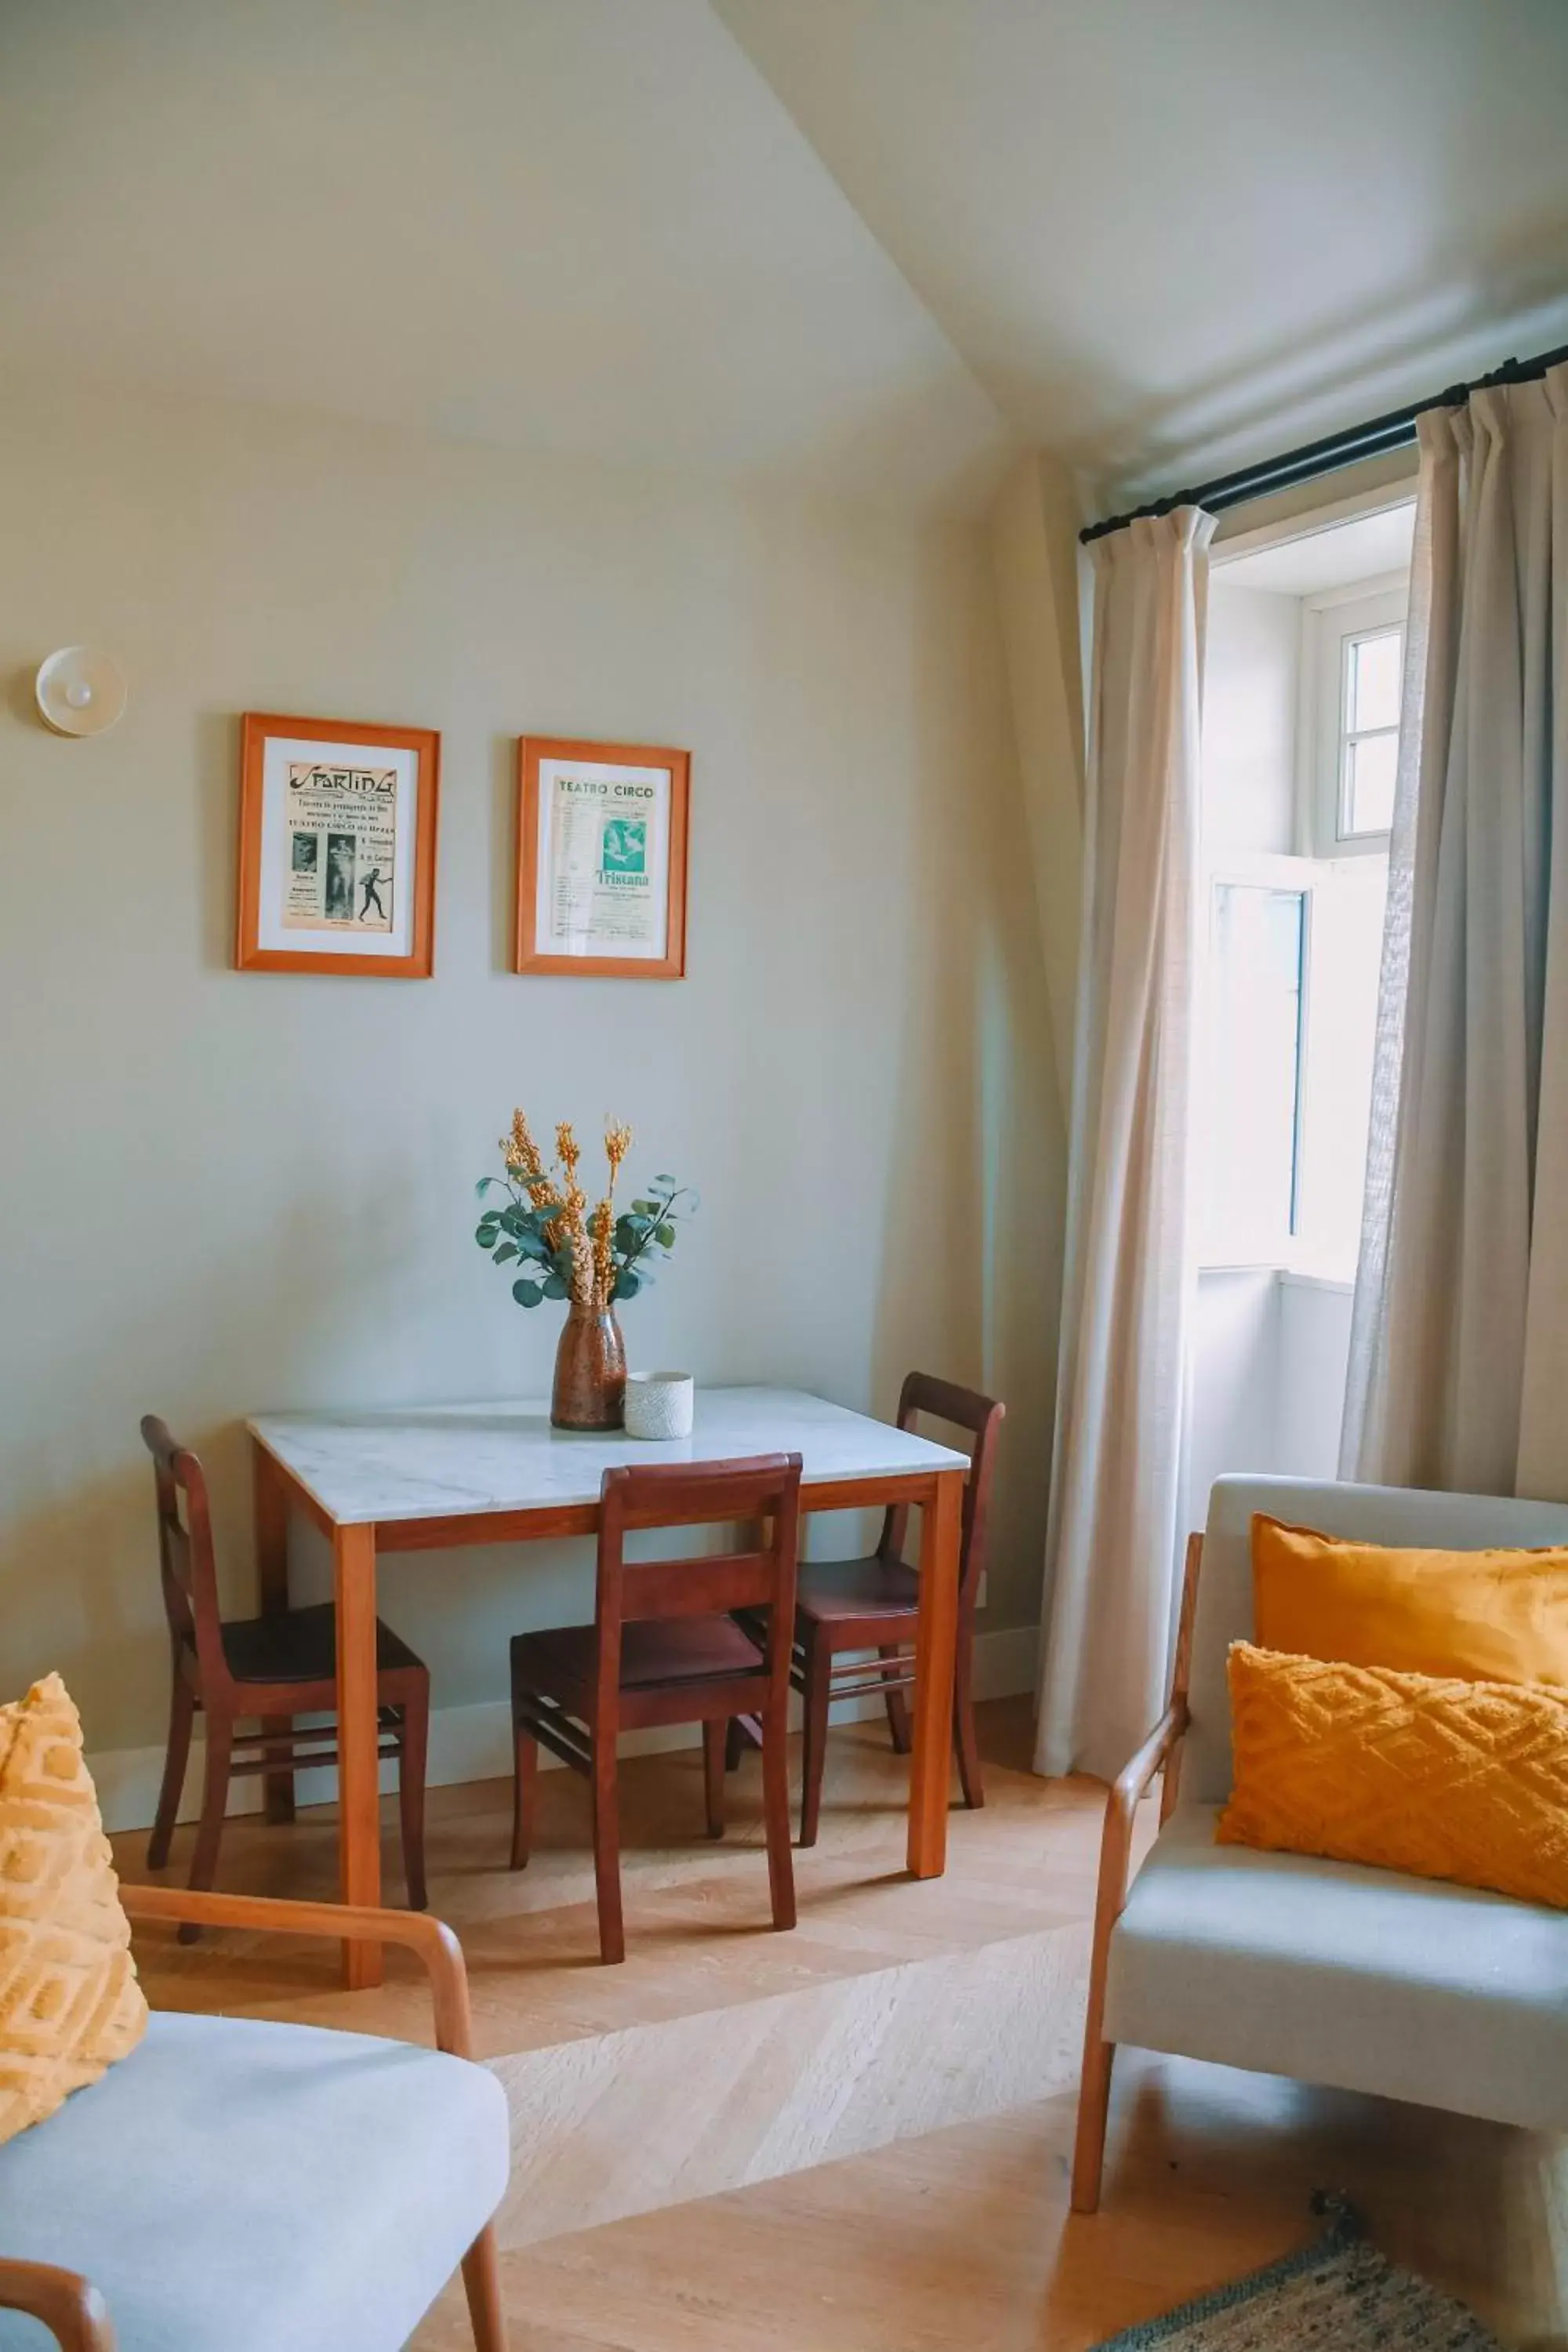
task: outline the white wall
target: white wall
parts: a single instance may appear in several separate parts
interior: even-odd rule
[[[1275,1466],[1285,1476],[1336,1477],[1349,1355],[1353,1286],[1287,1273],[1279,1276],[1279,1377]]]
[[[1277,1448],[1279,1388],[1279,1293],[1272,1269],[1205,1269],[1198,1276],[1192,1319],[1184,1528],[1204,1525],[1209,1491],[1215,1478],[1226,1473],[1271,1469]]]
[[[702,1381],[774,1379],[886,1412],[914,1361],[1007,1399],[990,1591],[994,1626],[1037,1616],[1044,1511],[1062,1149],[1040,956],[984,539],[978,529],[855,520],[823,509],[225,406],[77,399],[1,407],[0,903],[0,1695],[56,1666],[79,1698],[94,1749],[155,1741],[166,1697],[148,1473],[135,1423],[154,1407],[203,1452],[214,1478],[231,1609],[251,1605],[243,1414],[258,1408],[538,1394],[548,1389],[557,1318],[522,1312],[473,1243],[473,1189],[517,1100],[540,1126],[620,1114],[638,1130],[632,1171],[669,1166],[704,1196],[666,1283],[625,1314],[633,1358],[689,1364]],[[238,713],[246,708],[435,725],[445,740],[435,980],[426,983],[236,974],[230,968]],[[677,985],[520,979],[506,972],[514,736],[522,730],[677,742],[693,751],[689,980]],[[498,1697],[510,1632],[588,1605],[583,1552],[540,1549],[389,1561],[384,1610],[431,1661],[438,1706]],[[52,646],[82,640],[113,649],[131,673],[129,715],[98,743],[55,740],[29,709],[30,670]]]
[[[1202,763],[1204,854],[1210,865],[1247,853],[1289,854],[1294,849],[1293,806],[1300,608],[1298,597],[1226,584],[1223,566],[1211,574],[1206,635]]]
[[[1184,1528],[1202,1528],[1214,1479],[1229,1473],[1328,1479],[1335,1478],[1349,1349],[1352,1300],[1351,1286],[1267,1268],[1210,1268],[1199,1273],[1194,1318]]]

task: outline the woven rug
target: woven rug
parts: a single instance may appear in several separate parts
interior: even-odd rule
[[[1342,2200],[1320,2197],[1313,2205],[1330,2222],[1326,2232],[1315,2244],[1181,2308],[1110,2338],[1095,2352],[1500,2352],[1494,2339],[1465,2307],[1418,2278],[1393,2266],[1365,2241],[1358,2216]]]

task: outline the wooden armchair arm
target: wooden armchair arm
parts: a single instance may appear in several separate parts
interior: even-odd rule
[[[1147,1738],[1124,1768],[1110,1791],[1103,1831],[1097,1898],[1097,1932],[1107,1931],[1125,1904],[1131,1843],[1137,1808],[1159,1770],[1167,1766],[1188,1727],[1189,1717],[1185,1698],[1174,1697]]]
[[[1157,1772],[1165,1771],[1160,1819],[1166,1820],[1175,1801],[1182,1741],[1189,1727],[1188,1684],[1203,1538],[1194,1533],[1187,1546],[1169,1705],[1154,1727],[1121,1772],[1108,1795],[1102,1834],[1086,2011],[1085,2047],[1073,2172],[1072,2206],[1076,2212],[1093,2212],[1099,2200],[1113,2047],[1102,2037],[1112,1932],[1127,1900],[1131,1846],[1137,1809]]]
[[[428,1914],[361,1906],[193,1891],[180,1888],[121,1884],[119,1893],[127,1916],[133,1921],[183,1923],[401,1945],[415,1951],[424,1963],[431,1983],[437,2048],[463,2058],[471,2058],[471,2019],[467,1974],[460,1943],[451,1927]]]
[[[40,2321],[54,2336],[62,2352],[115,2352],[115,2338],[106,2305],[97,2288],[78,2273],[55,2266],[0,2257],[0,2308],[16,2309]]]

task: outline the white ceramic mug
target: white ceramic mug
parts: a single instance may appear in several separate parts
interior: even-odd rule
[[[650,1442],[687,1438],[692,1433],[694,1412],[694,1380],[689,1373],[665,1370],[629,1374],[625,1386],[624,1425],[627,1435]]]

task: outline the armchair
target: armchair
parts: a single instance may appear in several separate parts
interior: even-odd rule
[[[1568,1505],[1319,1482],[1225,1477],[1213,1488],[1205,1535],[1190,1539],[1170,1706],[1110,1793],[1102,1841],[1072,2189],[1074,2210],[1091,2213],[1099,2201],[1114,2049],[1120,2042],[1550,2131],[1568,2130],[1568,1915],[1468,1887],[1309,1856],[1215,1844],[1214,1828],[1232,1780],[1226,1658],[1231,1642],[1252,1637],[1251,1519],[1259,1512],[1334,1535],[1392,1546],[1462,1549],[1568,1543]],[[1163,1769],[1160,1834],[1129,1886],[1136,1808]]]
[[[492,2218],[509,2178],[510,2130],[505,2096],[494,2076],[471,2061],[468,1978],[454,1932],[426,1915],[127,1885],[120,1892],[132,1924],[153,1920],[400,1944],[417,1953],[431,1978],[436,2051],[361,2034],[255,2020],[154,2011],[140,2046],[54,2115],[0,2147],[0,2352],[397,2352],[460,2262],[477,2352],[506,2352]]]

